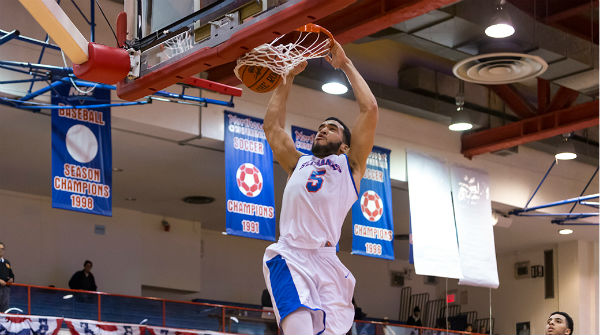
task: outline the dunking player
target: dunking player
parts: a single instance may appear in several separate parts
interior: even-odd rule
[[[278,322],[286,335],[332,334],[345,334],[352,326],[354,311],[352,301],[355,279],[335,254],[335,247],[340,237],[342,224],[348,211],[357,199],[360,181],[365,171],[367,158],[372,149],[378,116],[378,108],[374,97],[367,84],[346,55],[339,43],[335,42],[330,54],[326,59],[334,67],[343,70],[351,83],[359,108],[359,114],[355,122],[352,139],[349,128],[341,121],[330,117],[320,124],[312,149],[313,155],[303,155],[295,149],[292,139],[284,130],[287,99],[295,76],[304,70],[306,63],[300,64],[286,77],[286,83],[279,86],[271,97],[264,120],[264,131],[276,159],[289,176],[283,197],[280,219],[280,237],[277,243],[273,244],[266,249],[263,261],[263,270]]]

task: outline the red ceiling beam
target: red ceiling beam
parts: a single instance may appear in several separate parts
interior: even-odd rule
[[[486,153],[505,149],[522,144],[536,141],[574,131],[591,127],[597,127],[599,123],[599,111],[598,100],[593,101],[568,108],[559,110],[509,124],[504,126],[463,135],[461,140],[462,144],[461,152],[465,157],[469,158]]]
[[[551,91],[550,86],[550,81],[543,79],[538,77],[537,81],[538,85],[537,87],[538,99],[538,107],[537,109],[539,114],[545,113],[550,102]]]
[[[560,86],[558,91],[555,94],[546,111],[546,112],[550,112],[570,107],[575,101],[579,95],[579,92],[565,87],[564,86]]]
[[[544,22],[549,24],[558,22],[572,17],[581,14],[589,14],[592,7],[598,7],[599,1],[595,0],[589,2],[581,3],[567,9],[565,9],[549,15],[544,18]]]
[[[363,0],[351,5],[316,22],[329,30],[341,44],[348,43],[372,34],[396,24],[419,16],[436,9],[458,2],[458,0]]]
[[[536,109],[511,85],[505,84],[503,85],[490,85],[489,87],[508,105],[515,114],[522,118],[526,118],[531,117],[536,115]]]
[[[353,4],[314,23],[316,23],[328,29],[341,44],[346,44],[384,29],[390,26],[421,15],[433,10],[458,2],[460,0],[359,0]],[[239,82],[232,72],[226,71],[235,66],[235,61],[215,68],[208,71],[208,79],[233,85]]]

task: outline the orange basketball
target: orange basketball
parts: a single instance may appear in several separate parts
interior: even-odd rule
[[[259,93],[263,93],[268,92],[276,88],[280,84],[282,77],[266,67],[256,66],[241,65],[238,70],[238,76],[245,86],[254,91]]]

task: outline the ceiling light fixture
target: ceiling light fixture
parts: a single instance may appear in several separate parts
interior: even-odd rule
[[[515,30],[512,24],[512,21],[508,13],[504,8],[506,0],[497,0],[496,11],[491,21],[489,26],[485,30],[485,34],[490,37],[495,38],[503,38],[508,37],[514,34]]]
[[[563,134],[562,137],[561,142],[557,148],[555,156],[556,160],[571,160],[576,158],[577,156],[573,142],[568,140],[572,135],[570,134]]]
[[[456,97],[456,104],[457,108],[451,119],[451,123],[448,128],[452,131],[463,131],[471,129],[473,126],[467,113],[464,109],[464,81],[461,80],[459,83],[459,91]]]
[[[560,229],[558,232],[559,234],[564,235],[568,235],[573,233],[573,230],[571,229],[566,228],[564,229]]]
[[[322,85],[321,89],[325,92],[329,94],[338,95],[345,94],[348,90],[346,83],[346,78],[344,73],[340,71],[340,72],[336,71],[328,80],[327,82]]]

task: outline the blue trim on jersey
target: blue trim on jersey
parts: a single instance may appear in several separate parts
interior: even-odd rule
[[[265,262],[269,270],[269,275],[272,293],[275,300],[275,304],[279,312],[280,318],[280,327],[284,318],[301,307],[304,307],[313,311],[323,311],[323,328],[317,335],[322,334],[325,330],[326,314],[324,310],[317,308],[312,308],[301,303],[299,296],[289,269],[285,260],[280,254]]]
[[[357,190],[354,178],[353,179],[352,169],[349,162],[348,156],[345,154],[343,154],[346,158],[348,168],[350,173],[350,177],[352,181],[353,187],[354,185],[355,192],[357,196],[357,198],[359,197],[358,190]]]

